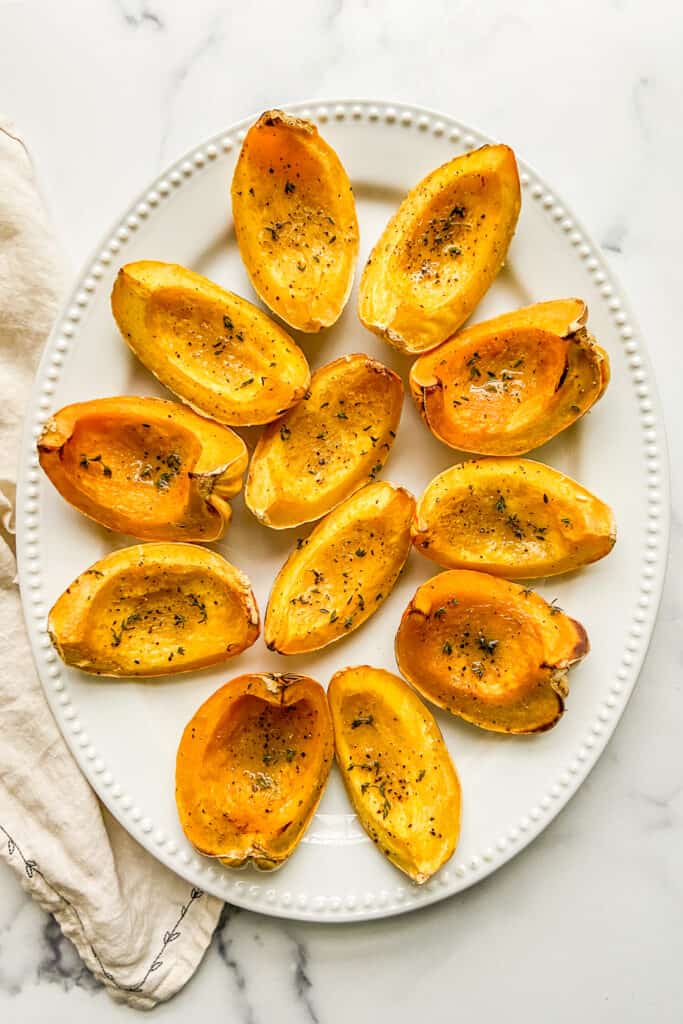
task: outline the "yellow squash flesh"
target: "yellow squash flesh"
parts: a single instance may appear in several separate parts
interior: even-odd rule
[[[57,601],[49,613],[48,628],[54,646],[66,664],[96,675],[149,677],[195,670],[233,658],[254,643],[259,633],[259,611],[248,578],[214,551],[189,544],[149,543],[121,549],[106,556],[78,576]]]
[[[121,396],[72,404],[55,413],[47,423],[37,444],[41,467],[62,496],[80,512],[108,528],[146,540],[212,541],[219,538],[232,515],[228,500],[240,490],[247,463],[247,449],[241,438],[228,428],[200,416],[184,406],[160,399]]]
[[[459,779],[434,717],[408,685],[391,673],[367,665],[338,671],[329,682],[328,695],[334,729],[337,762],[348,794],[361,823],[372,840],[394,865],[418,883],[424,883],[452,856],[459,836],[461,799]]]
[[[246,134],[232,181],[232,208],[236,235],[242,257],[254,288],[260,298],[290,326],[313,334],[337,321],[349,297],[358,253],[359,235],[351,183],[337,155],[310,122],[273,110],[264,113]]]
[[[531,733],[550,729],[562,716],[568,691],[568,668],[589,653],[588,637],[582,626],[529,589],[487,574],[463,570],[451,570],[437,575],[419,587],[403,615],[396,638],[396,658],[400,671],[426,699],[480,728],[503,733]]]
[[[317,681],[301,675],[249,674],[235,678],[219,689],[200,707],[185,728],[176,758],[176,801],[181,825],[189,841],[203,854],[216,858],[229,867],[241,867],[249,862],[262,869],[275,869],[292,854],[308,825],[323,792],[331,766],[334,750],[332,726],[325,692]]]
[[[269,648],[283,654],[298,654],[319,649],[341,638],[356,629],[375,612],[394,586],[410,550],[410,523],[416,506],[413,497],[403,489],[384,482],[378,482],[366,486],[344,502],[315,527],[306,541],[291,554],[275,580],[266,613],[264,637]]]
[[[526,459],[486,458],[467,462],[451,467],[432,480],[418,501],[412,535],[417,551],[446,568],[474,569],[513,579],[551,576],[571,571],[598,560],[610,552],[616,540],[616,527],[611,509],[575,481],[546,465]]]
[[[379,473],[388,457],[399,423],[403,398],[403,385],[397,374],[364,354],[343,356],[313,373],[310,390],[300,404],[279,420],[265,428],[252,457],[245,492],[245,503],[262,523],[276,529],[291,527],[320,518]]]
[[[288,334],[256,306],[194,272],[177,265],[153,261],[141,261],[121,267],[112,291],[112,310],[124,340],[139,359],[167,388],[196,410],[220,422],[240,426],[264,424],[275,419],[302,399],[311,378],[305,355]]]
[[[448,338],[465,322],[490,286],[502,266],[517,223],[520,207],[520,187],[515,157],[510,147],[494,144],[457,157],[429,174],[408,194],[373,249],[360,283],[359,313],[362,324],[404,352],[415,353],[430,350]]]
[[[539,303],[467,328],[435,350],[417,359],[410,370],[410,388],[418,409],[433,434],[448,445],[466,452],[494,455],[520,455],[545,443],[585,414],[603,394],[609,380],[609,357],[586,329],[587,309],[583,300],[571,299]]]

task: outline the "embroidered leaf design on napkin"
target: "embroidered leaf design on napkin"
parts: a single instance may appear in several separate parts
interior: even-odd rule
[[[95,948],[91,944],[90,949],[97,962],[102,975],[118,990],[124,992],[138,992],[143,991],[150,974],[163,966],[162,956],[168,944],[179,938],[182,933],[178,929],[183,919],[190,909],[193,903],[204,895],[203,890],[194,886],[190,892],[190,897],[182,907],[172,928],[164,933],[162,947],[158,951],[151,965],[137,984],[122,984],[105,967]],[[21,859],[27,878],[32,879],[37,874],[56,897],[78,917],[77,909],[43,874],[36,860],[25,858],[23,851],[4,826],[0,822],[0,836],[6,838],[8,854],[12,855],[16,852]]]

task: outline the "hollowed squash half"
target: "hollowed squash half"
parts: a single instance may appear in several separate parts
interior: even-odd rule
[[[315,124],[275,110],[265,112],[246,134],[232,181],[232,208],[237,242],[252,285],[262,301],[291,327],[313,334],[337,321],[349,297],[358,253],[359,235],[352,189],[347,173],[333,148],[320,136]]]
[[[259,633],[259,611],[248,578],[214,551],[188,544],[153,543],[124,548],[110,554],[79,575],[55,603],[49,614],[48,629],[54,646],[66,664],[96,675],[149,677],[195,670],[233,658],[254,643]]]
[[[245,503],[262,523],[276,529],[295,526],[321,517],[380,472],[389,454],[399,423],[403,398],[403,385],[398,375],[379,362],[361,353],[340,358],[322,367],[313,374],[309,391],[302,402],[279,420],[265,428],[252,457],[245,492]]]
[[[432,480],[418,502],[412,531],[413,543],[420,553],[446,568],[474,569],[509,578],[545,577],[567,572],[596,561],[610,552],[616,540],[614,516],[607,505],[573,480],[548,466],[530,460],[510,458],[486,458],[473,460],[451,467]]]
[[[396,657],[401,673],[430,701],[455,715],[482,728],[503,733],[531,733],[550,729],[562,716],[568,691],[568,668],[589,653],[588,637],[582,626],[529,589],[478,571],[448,570],[419,587],[403,615],[396,638]]]
[[[410,525],[415,506],[413,497],[402,488],[383,482],[367,485],[331,512],[292,553],[275,580],[266,612],[264,637],[269,648],[283,654],[298,654],[320,649],[355,630],[377,610],[393,588],[410,550]]]
[[[197,711],[184,729],[176,759],[176,801],[183,832],[196,849],[230,867],[240,867],[249,862],[262,869],[276,868],[291,855],[309,824],[324,789],[333,758],[334,746],[331,720],[325,692],[317,681],[301,675],[249,674],[235,678],[216,691]]]
[[[411,688],[390,672],[365,665],[338,671],[329,683],[328,695],[334,728],[336,757],[346,789],[361,823],[372,840],[392,863],[417,883],[424,883],[450,858],[456,846],[459,834],[461,797],[459,779],[434,717]]]
[[[360,283],[359,313],[362,324],[404,352],[415,353],[430,350],[452,335],[470,315],[499,272],[514,233],[520,209],[520,187],[515,157],[509,146],[490,145],[455,158],[429,174],[408,193],[372,251]]]
[[[467,328],[435,350],[417,359],[410,370],[410,388],[418,409],[433,434],[448,445],[469,452],[494,455],[521,455],[547,442],[585,414],[603,394],[609,380],[609,357],[586,329],[587,309],[583,300],[571,299],[539,303]]]
[[[311,376],[305,355],[288,334],[255,305],[182,266],[154,261],[139,261],[120,268],[111,296],[112,310],[124,340],[143,364],[173,393],[200,412],[220,422],[240,426],[267,424],[302,399]]]
[[[184,406],[162,399],[121,396],[78,403],[64,407],[47,422],[37,445],[41,466],[61,495],[80,512],[108,528],[146,540],[212,541],[220,537],[232,514],[228,499],[240,491],[248,454],[243,440],[228,428],[200,416]]]

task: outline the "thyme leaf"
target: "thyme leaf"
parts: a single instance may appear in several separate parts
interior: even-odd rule
[[[360,715],[352,720],[351,725],[351,729],[354,730],[364,725],[372,725],[374,722],[374,717],[371,713],[366,715]]]

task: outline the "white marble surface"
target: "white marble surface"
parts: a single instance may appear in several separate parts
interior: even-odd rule
[[[632,299],[652,354],[666,414],[673,467],[673,527],[669,578],[653,642],[637,690],[607,752],[577,797],[534,845],[490,880],[432,909],[377,924],[334,927],[283,923],[244,912],[228,911],[198,976],[176,1000],[154,1012],[158,1020],[178,1021],[200,1011],[247,1024],[306,1022],[448,1020],[524,1020],[526,1024],[678,1022],[683,1018],[683,974],[679,967],[683,890],[683,770],[680,757],[683,594],[678,573],[683,567],[680,385],[683,355],[673,308],[680,289],[680,195],[683,20],[678,3],[659,0],[567,0],[510,5],[498,0],[382,0],[295,0],[289,3],[138,0],[64,0],[62,4],[0,0],[0,101],[27,139],[66,252],[75,270],[130,197],[177,154],[241,116],[295,98],[373,95],[442,109],[512,144],[566,196],[603,246]],[[0,1018],[12,1023],[118,1021],[133,1013],[110,1002],[79,962],[55,925],[26,898],[5,868],[0,874]]]

